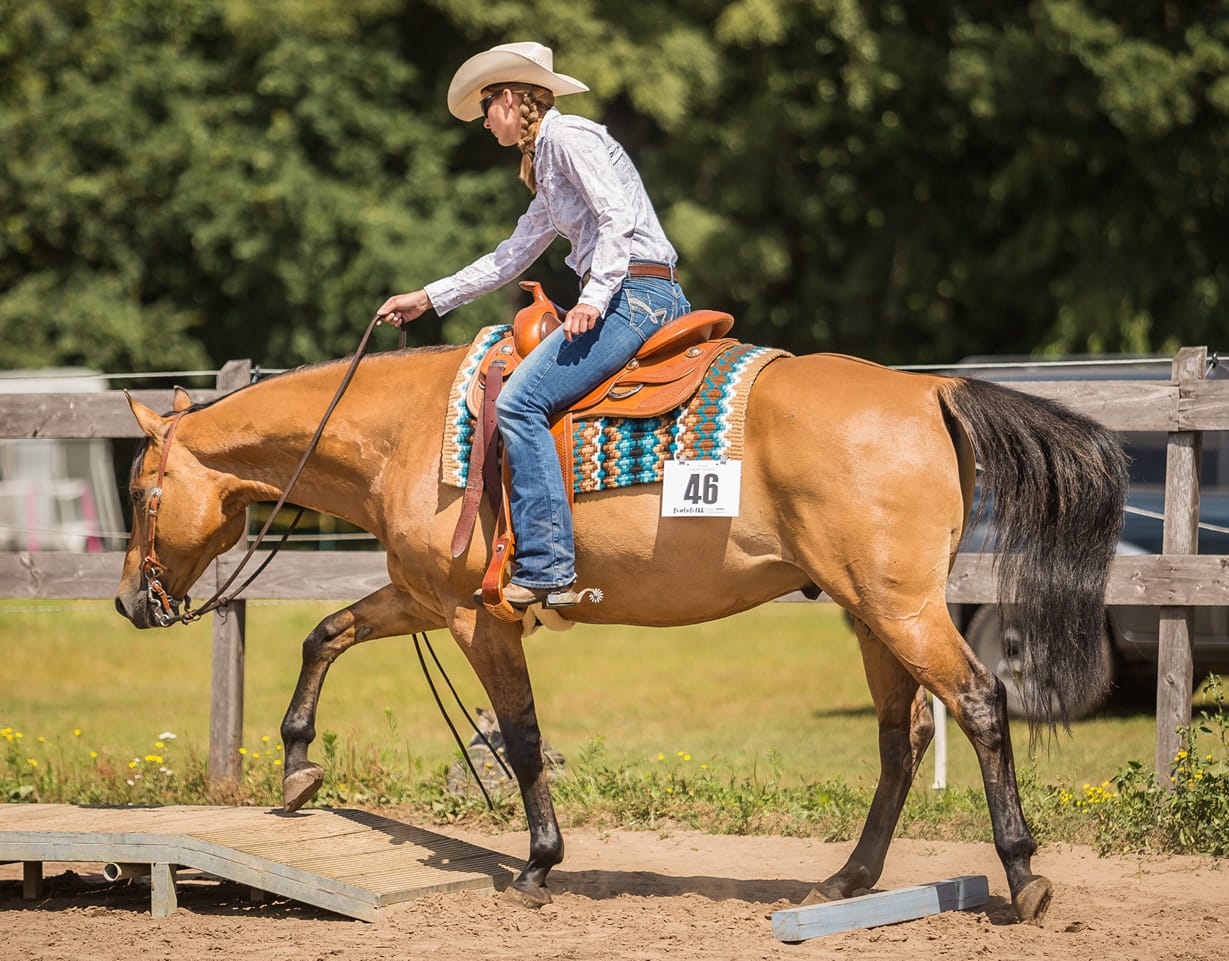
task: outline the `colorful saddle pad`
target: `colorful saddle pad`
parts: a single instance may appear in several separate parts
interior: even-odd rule
[[[787,351],[735,343],[715,357],[698,390],[689,401],[663,415],[647,418],[600,417],[573,423],[573,485],[575,494],[661,481],[664,460],[736,460],[742,457],[743,429],[747,399],[757,374],[771,361],[789,355]],[[483,328],[475,337],[450,390],[443,443],[442,481],[452,486],[465,488],[476,423],[467,405],[467,388],[487,350],[510,332],[507,324]]]

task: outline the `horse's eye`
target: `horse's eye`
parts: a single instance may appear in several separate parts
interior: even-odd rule
[[[129,492],[133,506],[139,506],[144,499],[145,493],[143,489],[137,488],[132,488]]]

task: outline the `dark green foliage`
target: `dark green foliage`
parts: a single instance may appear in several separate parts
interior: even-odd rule
[[[637,160],[681,257],[692,303],[732,310],[744,338],[800,350],[839,350],[889,362],[953,361],[965,353],[1154,350],[1217,342],[1229,293],[1229,3],[1040,0],[1026,4],[866,2],[862,0],[649,0],[631,5],[605,0],[279,0],[0,0],[0,367],[79,363],[110,370],[216,365],[237,356],[274,368],[348,353],[380,300],[450,272],[505,237],[529,197],[515,180],[516,155],[448,116],[443,95],[453,69],[470,54],[502,40],[536,37],[556,48],[559,69],[585,79],[594,90],[561,105],[607,122]],[[414,342],[461,341],[480,325],[505,318],[521,293],[513,288],[438,321],[429,316],[410,331]],[[565,304],[575,292],[558,244],[534,273]]]

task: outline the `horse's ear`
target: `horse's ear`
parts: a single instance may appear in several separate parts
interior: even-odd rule
[[[134,398],[126,389],[124,393],[128,401],[133,414],[144,433],[148,436],[153,437],[157,436],[160,430],[163,419],[151,409]]]
[[[173,411],[180,412],[187,410],[192,406],[192,402],[187,390],[177,385],[173,388]]]

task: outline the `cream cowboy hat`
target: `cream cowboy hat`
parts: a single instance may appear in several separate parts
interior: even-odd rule
[[[447,93],[448,108],[453,115],[464,122],[482,118],[481,91],[486,87],[494,84],[519,82],[534,84],[551,90],[556,96],[588,91],[589,87],[574,78],[554,71],[552,49],[536,42],[515,42],[495,46],[470,58],[454,74]]]

